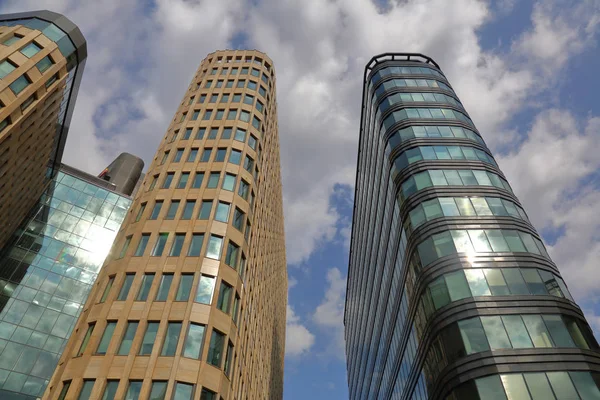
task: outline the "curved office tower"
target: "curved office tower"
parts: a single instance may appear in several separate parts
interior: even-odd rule
[[[345,329],[350,399],[402,399],[503,400],[600,399],[600,355],[595,338],[519,202],[444,74],[433,60],[420,54],[385,54],[372,59],[365,70],[358,167],[345,316]]]
[[[226,399],[281,399],[283,390],[283,366],[287,285],[274,71],[271,61],[260,51],[232,51],[213,52],[202,62],[161,142],[140,189],[117,237],[111,254],[101,271],[44,397],[48,399]]]

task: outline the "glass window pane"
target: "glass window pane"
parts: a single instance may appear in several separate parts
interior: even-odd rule
[[[471,297],[471,293],[466,279],[464,274],[462,270],[460,270],[444,275],[448,289],[451,301],[456,301],[464,298]]]
[[[553,347],[553,345],[548,332],[544,323],[540,315],[522,315],[523,320],[526,326],[533,343],[536,348],[541,347]]]
[[[509,400],[531,400],[522,374],[502,374],[501,377],[505,392]]]
[[[151,354],[154,343],[155,342],[159,324],[158,322],[148,322],[148,323],[140,348],[139,355],[147,355]]]
[[[567,372],[547,372],[547,376],[553,389],[557,399],[577,399],[579,398],[574,386]]]
[[[422,203],[422,204],[427,220],[432,220],[430,219],[438,218],[443,216],[442,210],[438,201],[438,199],[432,199],[434,200],[427,201]]]
[[[469,230],[468,232],[472,243],[476,252],[490,252],[492,251],[491,247],[483,230]]]
[[[482,269],[466,269],[464,271],[471,291],[474,296],[490,296],[491,293],[486,280]]]
[[[230,208],[230,204],[228,203],[223,202],[219,202],[217,206],[217,209],[215,215],[215,220],[227,223],[228,221],[229,214]]]
[[[493,251],[496,252],[509,252],[510,250],[509,246],[500,230],[487,230],[486,233],[488,239]]]
[[[109,380],[106,385],[105,388],[102,398],[102,400],[113,400],[115,397],[117,389],[118,389],[119,381],[115,380]]]
[[[233,191],[235,186],[236,176],[231,174],[225,174],[225,176],[222,187],[224,190]]]
[[[157,241],[152,251],[152,256],[162,256],[169,234],[170,233],[160,233]]]
[[[200,279],[195,300],[196,302],[206,304],[210,304],[212,300],[212,297],[214,289],[216,278],[204,275],[202,275]]]
[[[576,347],[560,315],[544,315],[542,316],[547,328],[549,331],[554,343],[558,347]]]
[[[142,283],[140,289],[136,298],[136,301],[146,301],[154,278],[154,274],[146,274],[143,276]]]
[[[128,355],[131,349],[132,343],[135,337],[139,323],[136,321],[128,321],[127,326],[120,345],[117,354],[120,355]]]
[[[201,355],[203,341],[204,339],[205,326],[191,323],[188,329],[186,340],[184,345],[183,356],[196,359],[199,359]]]
[[[455,198],[456,202],[457,205],[461,216],[476,216],[475,210],[473,207],[469,198]]]
[[[152,383],[150,395],[149,400],[164,400],[166,395],[167,386],[167,382],[165,381],[153,381]]]
[[[171,274],[164,274],[161,278],[161,280],[157,294],[155,301],[166,301],[170,288],[173,279],[173,275]]]
[[[170,204],[169,208],[165,217],[165,219],[170,220],[174,219],[177,213],[177,212],[180,202],[179,200],[172,200]]]
[[[510,291],[514,295],[526,295],[530,294],[527,286],[518,268],[503,268],[502,271],[503,274]]]
[[[122,301],[126,300],[127,297],[132,284],[135,276],[135,274],[126,274],[125,279],[122,286],[118,296],[117,299],[118,301]]]
[[[500,269],[483,269],[489,286],[491,291],[492,295],[497,296],[510,295],[509,291],[503,276]]]
[[[571,371],[569,374],[574,384],[582,399],[589,400],[596,400],[600,399],[600,392],[594,380],[589,372],[580,372]]]
[[[460,216],[460,213],[456,204],[454,200],[454,198],[439,198],[440,205],[442,209],[444,216],[449,217]]]
[[[178,382],[176,382],[173,396],[173,400],[191,400],[193,395],[193,391],[195,385]]]
[[[175,355],[182,324],[181,322],[169,322],[168,325],[161,353],[161,356],[173,356]]]
[[[509,336],[513,348],[529,348],[534,347],[524,324],[520,315],[508,315],[506,316],[502,316],[502,321],[503,321]]]
[[[114,321],[110,321],[112,322],[108,322],[106,326],[101,339],[99,343],[98,347],[96,351],[97,354],[106,354],[109,345],[117,323]]]
[[[526,252],[525,247],[522,242],[519,236],[517,231],[507,230],[502,231],[504,237],[507,242],[511,252]]]
[[[182,234],[176,233],[175,238],[170,251],[169,256],[176,257],[180,256],[183,245],[185,240],[185,236],[186,236],[183,232]]]
[[[471,354],[489,350],[489,347],[483,327],[479,318],[476,317],[464,320],[458,322],[458,324],[467,354]]]
[[[183,220],[187,220],[191,219],[193,214],[193,210],[195,206],[195,200],[187,200],[185,204],[184,210],[182,215],[181,218]]]
[[[452,230],[451,233],[454,243],[455,248],[458,253],[469,253],[467,254],[475,253],[473,247],[467,231],[463,230]]]
[[[486,377],[477,379],[475,381],[479,395],[481,400],[505,400],[507,399],[505,394],[503,385],[499,375],[491,375]]]
[[[212,208],[213,202],[213,200],[203,200],[201,206],[198,217],[198,219],[204,220],[209,219]]]
[[[213,329],[209,346],[208,355],[207,361],[211,364],[219,368],[221,368],[224,344],[225,339],[225,335]]]
[[[492,213],[487,203],[484,198],[473,197],[470,199],[478,216],[487,216],[492,215]]]
[[[142,385],[142,381],[130,381],[129,384],[126,394],[125,400],[138,400],[141,391]]]
[[[188,301],[190,293],[194,277],[194,274],[182,274],[180,280],[178,289],[176,294],[175,301]]]
[[[80,356],[84,353],[86,349],[94,329],[96,323],[92,323],[88,325],[88,328],[84,337],[81,345],[79,350],[76,356]]]
[[[432,298],[436,310],[450,303],[450,299],[447,287],[443,276],[438,278],[429,285],[429,288]]]
[[[573,318],[564,316],[564,320],[571,336],[577,347],[585,349],[589,349],[589,346],[579,327],[577,323]]]
[[[504,327],[500,316],[484,316],[486,317],[481,317],[481,321],[491,348],[493,350],[500,349],[504,349],[511,348],[511,344],[508,337]]]
[[[150,234],[142,234],[135,253],[134,256],[141,256],[144,254],[145,250],[146,247],[150,237]]]
[[[535,295],[546,295],[547,293],[546,286],[539,275],[537,269],[529,268],[520,269],[523,277],[531,293]]]
[[[192,236],[192,242],[191,240],[190,246],[188,250],[188,256],[200,256],[203,243],[204,235],[205,234],[201,234],[195,233]]]
[[[555,397],[545,374],[543,373],[525,373],[523,375],[532,397],[532,400],[555,400]]]
[[[95,383],[95,380],[84,380],[83,385],[78,397],[78,400],[89,400],[91,395],[92,390]]]
[[[211,236],[208,245],[206,255],[206,257],[211,258],[218,260],[220,259],[221,255],[222,246],[223,242],[223,238],[218,236],[212,235]]]
[[[433,235],[432,237],[437,254],[439,258],[449,255],[454,254],[457,252],[450,232],[444,232],[439,234]]]

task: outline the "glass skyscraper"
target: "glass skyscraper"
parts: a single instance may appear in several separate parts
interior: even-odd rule
[[[0,256],[0,398],[4,400],[27,400],[41,397],[46,387],[99,271],[130,206],[132,200],[128,195],[115,191],[115,185],[67,166],[63,165],[22,226],[14,234]]]
[[[581,311],[577,306],[537,233],[482,138],[439,66],[431,58],[418,54],[384,54],[373,58],[365,69],[358,164],[345,314],[344,318],[350,399],[400,399],[503,400],[600,399],[600,356],[597,343]]]

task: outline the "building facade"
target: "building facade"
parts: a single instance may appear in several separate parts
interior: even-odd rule
[[[0,249],[5,244],[37,201],[59,169],[75,102],[87,54],[86,43],[79,29],[64,16],[46,10],[26,13],[0,15],[0,222]]]
[[[44,399],[203,399],[281,399],[283,390],[283,366],[287,288],[274,69],[269,57],[257,51],[218,51],[207,56],[200,65],[159,147],[107,261],[101,272],[45,395]]]
[[[344,318],[350,399],[430,399],[475,400],[600,399],[600,355],[597,342],[541,240],[471,119],[438,65],[428,57],[417,54],[385,54],[373,58],[365,69],[358,165],[345,314]]]
[[[51,377],[98,273],[131,204],[130,193],[117,192],[115,184],[68,166],[63,165],[19,229],[15,231],[0,255],[0,398],[4,400],[32,400],[41,397]],[[130,177],[140,176],[139,171],[130,170]]]

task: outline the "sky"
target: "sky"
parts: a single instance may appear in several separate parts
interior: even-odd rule
[[[552,257],[596,332],[600,332],[600,275],[597,271],[600,255],[600,136],[598,32],[600,28],[600,0],[494,0],[237,0],[0,0],[0,13],[44,8],[65,14],[80,27],[88,42],[88,57],[63,160],[86,171],[98,173],[123,150],[141,156],[148,165],[201,60],[211,51],[227,48],[257,48],[272,57],[276,72],[289,282],[284,399],[347,399],[343,327],[343,315],[364,66],[372,56],[386,52],[421,52],[433,58],[446,74],[543,238]]]

